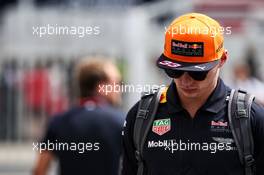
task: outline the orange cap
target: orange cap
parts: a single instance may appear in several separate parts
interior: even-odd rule
[[[157,62],[157,64],[160,68],[164,68],[191,71],[206,71],[212,69],[218,62],[222,55],[224,51],[223,44],[224,39],[223,36],[223,30],[219,23],[213,19],[205,15],[197,13],[188,13],[177,18],[170,24],[166,31],[165,36],[164,52],[160,57]]]

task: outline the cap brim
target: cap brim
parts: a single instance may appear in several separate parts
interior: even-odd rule
[[[215,67],[218,64],[220,59],[219,59],[215,61],[203,63],[193,63],[181,62],[173,60],[167,57],[163,54],[162,54],[157,61],[157,63],[156,63],[159,68],[166,69],[176,70],[189,71],[193,71],[197,72],[202,71],[208,71]]]

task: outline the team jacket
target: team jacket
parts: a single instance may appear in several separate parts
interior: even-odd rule
[[[244,167],[240,163],[238,154],[229,125],[227,113],[227,102],[226,97],[230,94],[230,89],[219,79],[217,86],[206,102],[197,112],[194,118],[191,118],[187,111],[181,105],[176,88],[176,86],[174,82],[163,92],[157,112],[151,128],[148,134],[144,145],[143,154],[143,158],[147,174],[150,175],[244,175],[243,171]],[[128,113],[124,126],[123,137],[123,148],[124,146],[122,175],[136,175],[137,169],[137,161],[135,157],[135,148],[133,140],[133,132],[135,120],[138,108],[138,102]],[[252,110],[251,115],[253,119],[252,122],[253,135],[255,146],[255,155],[257,175],[264,175],[264,108],[255,102],[252,105]]]

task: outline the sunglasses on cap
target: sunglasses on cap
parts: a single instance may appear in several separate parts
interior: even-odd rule
[[[198,71],[200,72],[195,71],[197,72],[193,71],[189,71],[175,70],[165,69],[166,74],[171,78],[176,78],[176,79],[181,77],[184,73],[184,72],[189,73],[187,74],[195,80],[198,81],[203,81],[206,77],[209,71],[200,71],[202,72]]]

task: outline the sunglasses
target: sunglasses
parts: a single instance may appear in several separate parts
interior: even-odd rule
[[[203,71],[199,72],[201,71],[197,72],[198,71],[194,72],[196,71],[188,71],[174,70],[166,69],[165,71],[167,75],[171,78],[179,78],[185,73],[183,72],[187,72],[189,76],[193,78],[193,79],[197,81],[201,81],[205,80],[206,77],[209,71]]]

